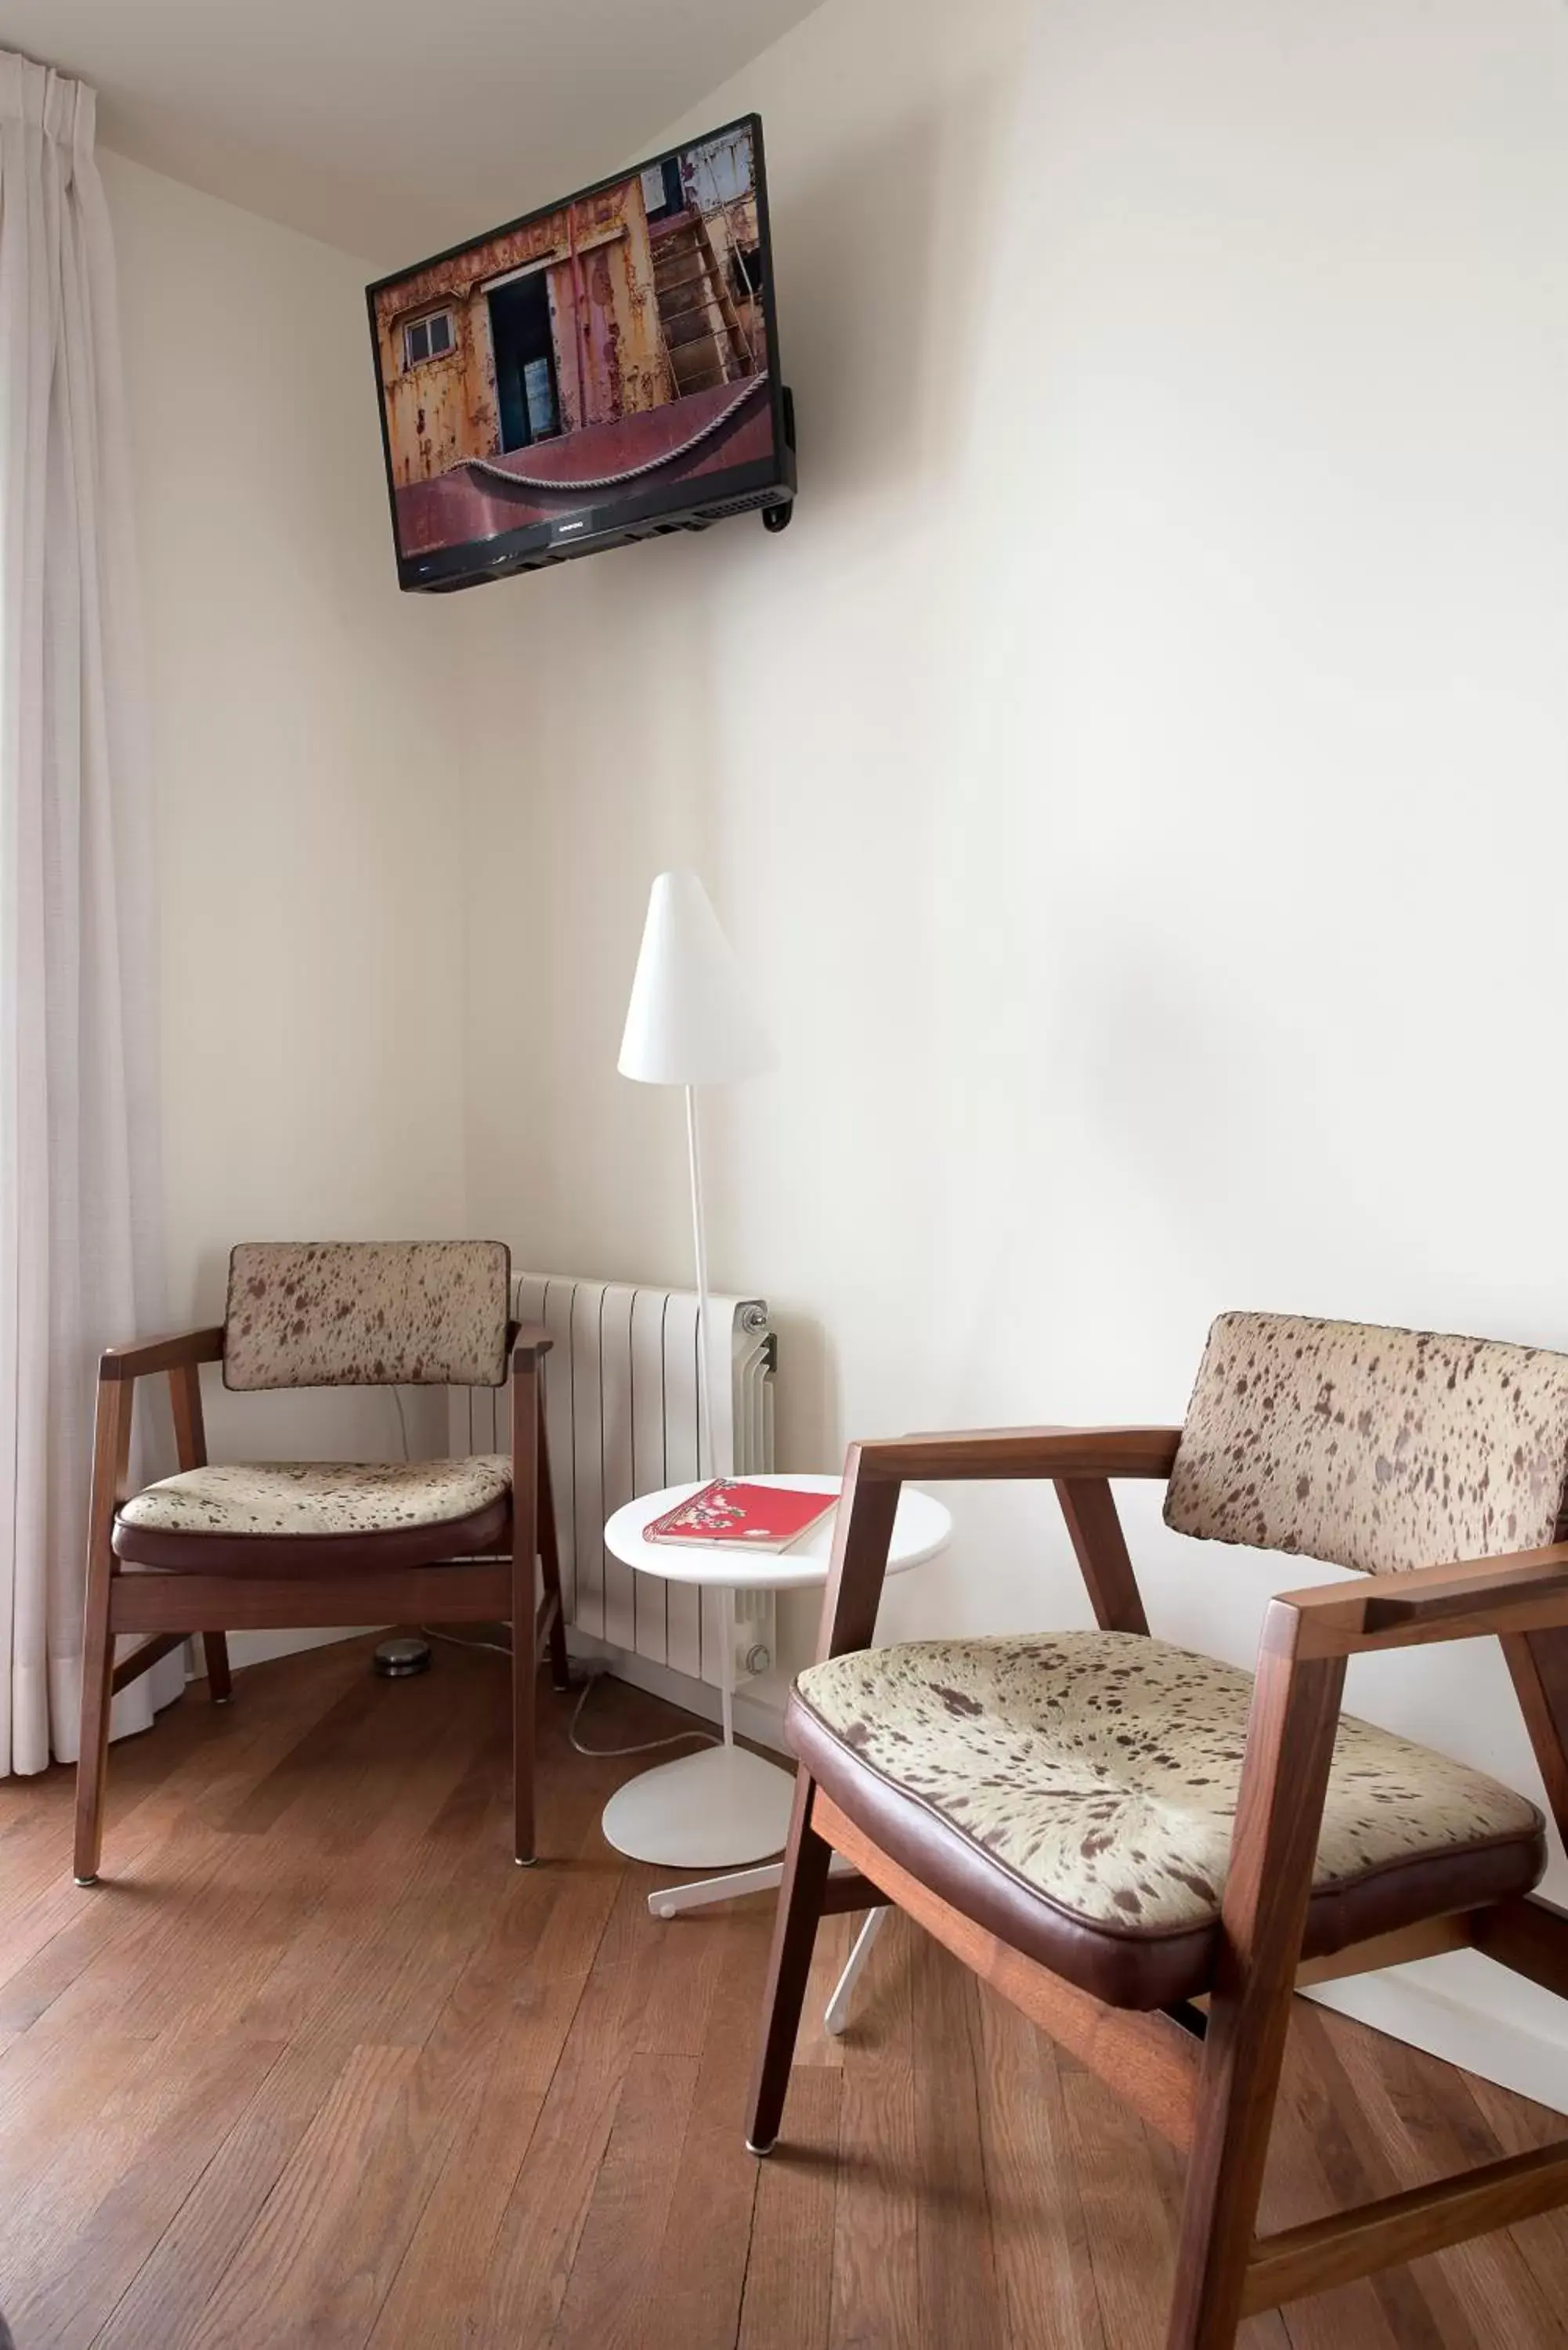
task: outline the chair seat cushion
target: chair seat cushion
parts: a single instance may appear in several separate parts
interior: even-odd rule
[[[505,1499],[510,1489],[510,1461],[502,1454],[464,1458],[389,1463],[303,1462],[213,1464],[163,1479],[123,1503],[118,1516],[120,1526],[164,1534],[230,1537],[361,1536],[465,1520]]]
[[[1160,2007],[1204,1990],[1211,1979],[1252,1684],[1248,1672],[1138,1634],[1089,1632],[914,1642],[840,1657],[799,1676],[785,1728],[790,1743],[833,1800],[894,1858],[961,1910],[1102,1998],[1123,2006]],[[1543,1822],[1533,1804],[1479,1771],[1348,1716],[1338,1735],[1315,1870],[1305,1955],[1321,1955],[1400,1926],[1531,1889],[1545,1866]]]

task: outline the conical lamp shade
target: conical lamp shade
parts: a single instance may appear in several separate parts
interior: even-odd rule
[[[723,1083],[759,1074],[774,1066],[774,1052],[752,1004],[732,949],[696,873],[672,870],[659,875],[653,883],[618,1065],[621,1075],[642,1082],[696,1086]]]

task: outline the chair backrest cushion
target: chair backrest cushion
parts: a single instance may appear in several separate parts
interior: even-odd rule
[[[434,1384],[500,1386],[507,1377],[510,1253],[501,1243],[462,1241],[398,1243],[244,1243],[231,1253],[223,1374],[227,1388],[244,1390],[316,1386]]]
[[[1282,1315],[1231,1312],[1212,1325],[1166,1496],[1166,1523],[1191,1535],[1295,1554],[1368,1572],[1384,1573],[1543,1546],[1559,1538],[1568,1482],[1568,1356],[1502,1343]]]

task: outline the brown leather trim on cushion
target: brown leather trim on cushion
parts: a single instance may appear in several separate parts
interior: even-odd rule
[[[963,1915],[1111,2006],[1159,2009],[1202,1993],[1211,1987],[1220,1939],[1218,1924],[1161,1935],[1092,1929],[1060,1908],[850,1752],[792,1690],[784,1722],[784,1742],[831,1799],[891,1857]],[[1303,1957],[1327,1955],[1398,1928],[1530,1891],[1540,1880],[1546,1860],[1544,1833],[1394,1863],[1313,1896]]]
[[[507,1493],[465,1518],[355,1534],[207,1534],[140,1526],[117,1518],[111,1538],[116,1556],[128,1564],[173,1572],[272,1577],[368,1572],[494,1555],[511,1544],[511,1500]]]

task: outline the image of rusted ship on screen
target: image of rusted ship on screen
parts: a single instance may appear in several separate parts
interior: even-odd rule
[[[744,121],[371,289],[371,303],[397,535],[404,559],[489,539],[659,487],[747,465],[772,453],[775,428],[753,130]]]

